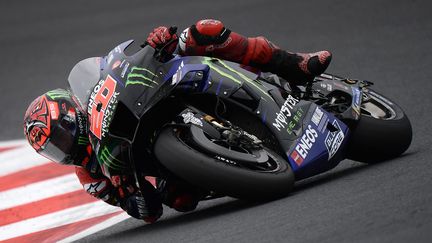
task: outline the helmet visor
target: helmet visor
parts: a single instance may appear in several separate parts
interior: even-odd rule
[[[76,123],[67,116],[65,116],[53,130],[49,139],[42,150],[38,152],[45,157],[49,159],[57,162],[63,164],[71,164],[74,162],[72,158],[74,157],[74,148],[76,128]]]

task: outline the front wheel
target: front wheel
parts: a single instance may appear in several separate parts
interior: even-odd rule
[[[194,185],[229,196],[242,199],[253,200],[265,200],[285,196],[291,191],[294,183],[294,175],[288,163],[276,153],[264,147],[251,153],[244,148],[240,149],[224,146],[223,142],[208,138],[208,142],[213,143],[214,148],[223,151],[223,149],[228,149],[236,154],[241,153],[246,157],[252,155],[260,154],[262,158],[267,158],[256,163],[243,163],[228,157],[221,153],[217,155],[202,150],[193,144],[187,136],[188,131],[171,127],[165,127],[158,137],[154,147],[154,151],[157,159],[169,170],[173,173]],[[231,153],[227,150],[227,154]]]
[[[406,151],[411,143],[412,137],[412,128],[409,120],[406,115],[399,106],[385,97],[371,90],[364,90],[363,100],[361,110],[361,117],[358,123],[351,133],[350,145],[348,149],[347,158],[358,161],[368,163],[374,163],[394,158]]]

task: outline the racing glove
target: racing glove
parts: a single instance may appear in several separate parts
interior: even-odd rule
[[[111,181],[114,187],[118,188],[118,194],[121,199],[120,202],[120,207],[125,211],[131,216],[138,219],[141,219],[148,223],[152,223],[156,221],[162,215],[163,211],[162,204],[159,193],[155,189],[149,181],[143,180],[140,184],[141,188],[139,189],[135,186],[134,181],[127,176],[123,175],[121,176],[112,176]]]
[[[169,54],[173,54],[175,50],[178,42],[178,37],[175,33],[177,29],[176,27],[172,27],[168,28],[164,26],[161,26],[154,29],[153,32],[149,33],[148,37],[147,38],[147,43],[154,48],[159,49],[163,47],[168,43],[170,44],[166,47],[165,46],[165,51]]]
[[[146,201],[141,192],[138,192],[133,195],[129,196],[128,198],[124,199],[120,205],[122,209],[128,213],[131,216],[138,219],[141,219],[148,223],[154,223],[162,215],[163,211],[161,205],[152,205],[151,202]]]

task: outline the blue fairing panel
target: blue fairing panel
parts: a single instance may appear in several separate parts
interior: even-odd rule
[[[339,161],[344,149],[344,146],[348,138],[348,127],[333,115],[314,105],[315,109],[312,114],[303,121],[305,125],[301,136],[296,140],[296,144],[287,152],[287,156],[292,167],[297,176],[302,178],[316,174],[323,170],[336,166]]]

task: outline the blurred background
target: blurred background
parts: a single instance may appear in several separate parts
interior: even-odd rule
[[[183,215],[169,211],[165,219],[156,225],[146,226],[140,221],[129,220],[85,239],[90,241],[127,239],[131,241],[146,239],[153,241],[280,241],[333,242],[341,240],[347,242],[404,242],[411,240],[426,242],[432,240],[432,183],[430,158],[432,142],[430,124],[432,108],[432,18],[430,13],[432,2],[425,0],[376,0],[354,1],[331,0],[291,1],[282,0],[272,1],[259,0],[237,1],[168,0],[94,1],[0,0],[0,89],[1,119],[0,140],[22,139],[22,117],[29,103],[37,96],[48,90],[65,86],[70,69],[79,61],[88,57],[104,55],[123,40],[134,39],[141,44],[151,30],[160,25],[176,25],[181,30],[203,18],[215,18],[223,21],[227,28],[247,36],[264,36],[282,48],[295,52],[309,52],[327,49],[333,53],[333,60],[327,72],[345,76],[373,81],[376,89],[399,103],[411,120],[414,131],[414,140],[406,156],[374,166],[365,166],[350,160],[327,174],[299,184],[292,196],[266,204],[250,204],[227,199],[206,203],[195,213]]]

